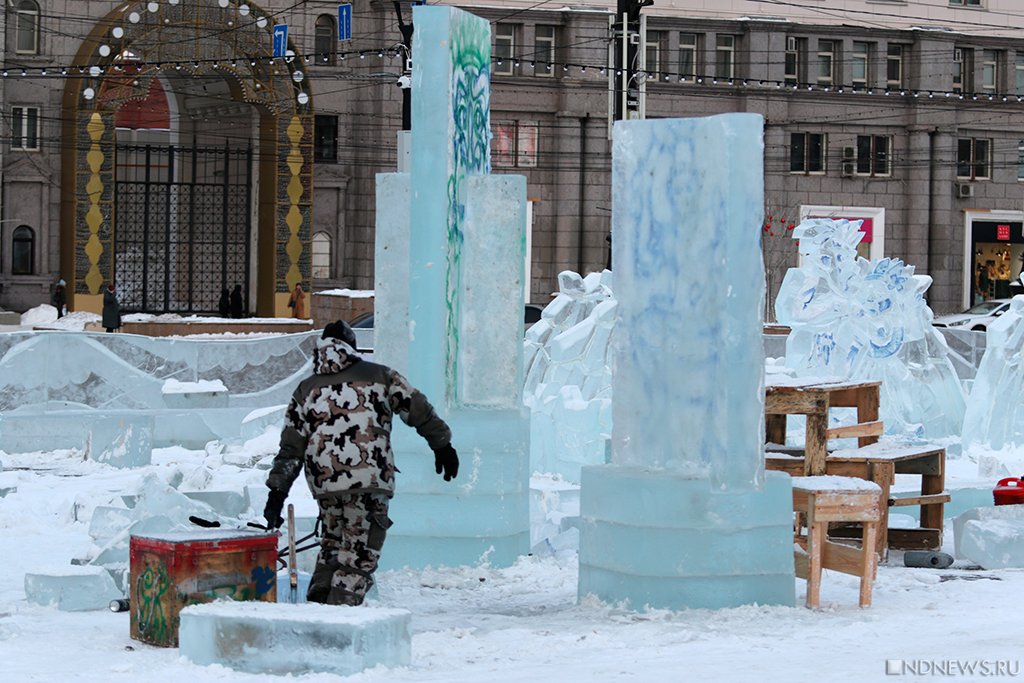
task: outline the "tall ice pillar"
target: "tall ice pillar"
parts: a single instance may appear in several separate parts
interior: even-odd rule
[[[382,556],[382,567],[475,564],[506,566],[529,550],[529,421],[522,404],[523,324],[523,271],[526,221],[526,186],[524,176],[491,176],[489,155],[490,29],[488,21],[449,6],[416,6],[414,11],[412,173],[379,174],[377,180],[375,357],[400,371],[428,397],[451,427],[461,462],[458,479],[447,483],[434,472],[434,459],[424,441],[411,430],[396,426],[391,438],[400,473],[390,515],[395,520]]]
[[[612,463],[582,469],[579,596],[593,594],[608,602],[628,601],[633,608],[728,607],[751,603],[792,605],[795,601],[791,488],[787,474],[764,471],[764,362],[762,340],[764,281],[759,232],[763,210],[763,118],[754,114],[730,114],[705,118],[617,122],[613,132],[613,262],[620,320],[614,350]]]

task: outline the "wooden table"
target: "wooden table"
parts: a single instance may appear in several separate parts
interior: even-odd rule
[[[876,443],[864,447],[835,451],[827,456],[824,474],[853,477],[874,481],[882,489],[883,511],[877,541],[879,553],[883,556],[886,548],[938,550],[941,546],[944,504],[951,499],[944,489],[945,449],[926,445],[922,446]],[[920,506],[920,527],[913,529],[888,529],[889,507]],[[769,454],[766,459],[766,469],[784,471],[794,476],[803,476],[806,458]],[[896,474],[913,474],[921,477],[921,490],[919,495],[903,498],[892,498],[891,489]],[[859,537],[859,531],[852,529],[831,529],[830,536]]]
[[[878,419],[880,381],[863,381],[805,382],[796,380],[791,382],[766,385],[765,405],[766,439],[771,444],[785,445],[787,415],[801,414],[806,416],[805,467],[804,475],[811,476],[824,474],[828,440],[834,438],[858,438],[858,446],[865,446],[877,442],[883,431],[883,425]],[[833,407],[856,407],[858,424],[833,428],[828,427],[829,410]]]

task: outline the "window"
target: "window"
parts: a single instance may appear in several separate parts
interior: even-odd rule
[[[326,279],[330,277],[330,263],[331,241],[330,236],[326,233],[322,232],[318,232],[313,235],[311,256],[312,276],[315,279]]]
[[[514,61],[516,50],[516,25],[500,23],[495,26],[495,43],[493,56],[494,60],[493,73],[497,74],[510,75],[514,73]]]
[[[974,51],[970,49],[960,48],[955,48],[953,56],[954,67],[953,86],[953,92],[972,92],[974,87],[973,76]]]
[[[1024,140],[1019,140],[1018,147],[1017,177],[1018,181],[1024,181]]]
[[[822,173],[825,169],[825,134],[801,133],[791,133],[790,171],[794,173]]]
[[[555,59],[555,27],[548,25],[537,25],[535,28],[535,43],[534,47],[535,65],[535,75],[549,76],[553,76],[553,67]]]
[[[835,62],[835,41],[829,40],[819,40],[817,56],[818,60],[818,66],[817,83],[824,85],[828,85],[832,84],[834,80]]]
[[[887,85],[891,87],[903,87],[903,81],[904,46],[900,45],[894,45],[890,44],[887,48]]]
[[[982,90],[989,92],[995,92],[997,88],[998,75],[999,53],[994,50],[982,50]]]
[[[949,5],[979,7],[981,6],[981,0],[949,0]]]
[[[716,75],[719,78],[733,78],[735,75],[735,36],[729,35],[718,35],[716,38]]]
[[[646,71],[654,77],[663,70],[667,70],[667,66],[663,62],[663,56],[667,49],[668,38],[666,33],[661,31],[647,31],[645,47]]]
[[[11,150],[39,150],[40,122],[39,109],[34,107],[13,107],[11,118]]]
[[[34,231],[28,226],[22,225],[13,230],[12,241],[12,275],[29,275],[33,273],[34,239]]]
[[[324,65],[334,65],[336,61],[335,57],[337,37],[337,31],[334,17],[330,15],[320,15],[315,21],[314,42],[314,63]]]
[[[1016,94],[1020,95],[1024,95],[1024,52],[1018,52],[1015,61],[1015,76]]]
[[[990,140],[973,138],[959,138],[957,148],[957,178],[971,180],[988,179],[990,175]]]
[[[314,162],[337,162],[337,137],[338,117],[331,115],[316,115],[314,119]]]
[[[20,54],[36,54],[39,49],[39,19],[40,15],[39,6],[33,0],[21,0],[17,5],[15,11],[15,44],[16,52]]]
[[[695,78],[697,73],[698,39],[698,35],[691,33],[679,33],[679,72],[680,76],[683,80],[692,82]]]
[[[805,67],[806,39],[787,36],[786,38],[785,67],[784,80],[787,85],[794,85],[806,81],[805,74]]]
[[[888,176],[891,172],[890,158],[891,142],[891,137],[885,136],[864,135],[866,136],[857,136],[856,157],[856,171],[857,175]]]
[[[493,127],[492,150],[492,165],[496,167],[536,167],[537,160],[538,124],[534,121],[526,121],[511,120],[496,123]]]
[[[856,86],[868,86],[871,82],[870,76],[871,72],[871,46],[868,42],[854,41],[852,45],[851,61],[852,71],[852,83]]]

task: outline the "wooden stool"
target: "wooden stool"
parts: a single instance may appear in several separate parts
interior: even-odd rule
[[[808,581],[806,607],[817,608],[820,604],[821,569],[825,568],[860,577],[859,605],[865,607],[871,605],[871,591],[877,568],[876,538],[883,505],[881,488],[873,482],[850,477],[827,476],[793,477],[793,510],[806,516],[807,532],[805,537],[802,527],[797,529],[795,541],[802,548],[795,551],[796,575]],[[860,522],[863,529],[860,548],[827,540],[828,525],[832,522]]]

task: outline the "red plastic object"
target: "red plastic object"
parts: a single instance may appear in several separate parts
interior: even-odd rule
[[[993,491],[994,501],[995,505],[1024,504],[1024,477],[1020,478],[1016,478],[1009,477],[1000,480]]]

